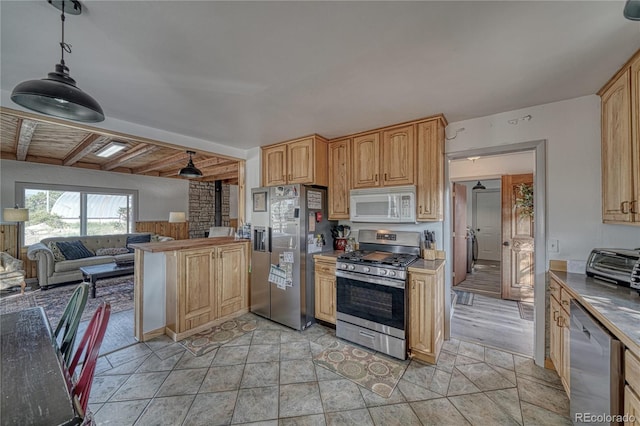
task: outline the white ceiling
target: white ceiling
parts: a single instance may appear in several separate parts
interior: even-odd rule
[[[85,1],[82,16],[67,16],[66,39],[74,47],[66,62],[79,87],[98,99],[108,117],[245,149],[317,132],[328,138],[440,113],[451,122],[595,93],[640,46],[640,24],[623,18],[624,1],[372,2],[333,2]],[[45,77],[59,60],[60,13],[45,1],[1,1],[1,90],[10,92],[18,82]]]

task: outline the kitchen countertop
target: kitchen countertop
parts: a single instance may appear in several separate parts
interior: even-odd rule
[[[189,249],[203,248],[236,243],[250,242],[252,240],[246,239],[237,239],[234,237],[214,237],[210,238],[201,238],[191,239],[175,240],[163,242],[142,243],[130,244],[129,246],[135,249],[153,253]]]
[[[551,270],[550,274],[567,287],[571,296],[578,300],[588,311],[602,323],[621,341],[636,354],[640,354],[640,296],[637,291],[596,280],[583,274],[562,272]]]
[[[334,251],[318,253],[314,254],[313,257],[315,259],[319,259],[329,261],[336,261],[338,256],[339,256],[345,253],[345,252],[340,250],[336,250]]]

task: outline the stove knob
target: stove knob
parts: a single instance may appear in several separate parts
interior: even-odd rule
[[[354,270],[355,268],[355,266],[353,265],[349,265],[348,268],[350,270]]]
[[[385,276],[383,275],[387,275],[388,271],[384,269],[380,269],[379,272],[379,274]]]
[[[394,271],[389,271],[389,276],[395,276],[396,274],[396,272]]]
[[[370,268],[365,266],[364,268],[363,266],[363,272],[370,272]]]
[[[347,265],[344,263],[343,262],[340,266],[341,269],[347,269]]]

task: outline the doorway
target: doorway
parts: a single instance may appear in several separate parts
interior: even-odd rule
[[[534,254],[534,232],[532,216],[522,213],[522,191],[533,186],[534,157],[533,150],[516,154],[501,154],[479,158],[452,160],[449,165],[452,194],[453,253],[451,337],[474,342],[530,357],[534,356]],[[461,235],[466,239],[466,245],[459,242]]]

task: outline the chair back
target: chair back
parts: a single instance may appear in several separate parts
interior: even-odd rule
[[[88,327],[74,355],[68,370],[69,376],[73,382],[76,367],[81,363],[81,370],[77,378],[73,383],[72,390],[72,395],[81,415],[84,416],[86,412],[91,388],[100,348],[105,334],[110,316],[110,304],[104,300],[92,317]]]
[[[89,291],[89,284],[83,283],[76,288],[68,302],[64,312],[58,323],[54,333],[54,339],[59,348],[65,363],[68,367],[70,361],[79,324],[81,318],[85,308]],[[62,331],[62,337],[60,341],[57,340]]]

